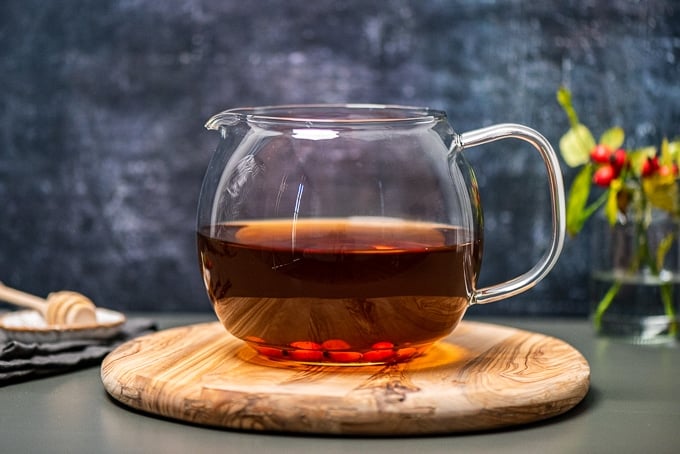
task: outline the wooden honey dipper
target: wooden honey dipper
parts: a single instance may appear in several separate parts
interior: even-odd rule
[[[2,300],[16,305],[33,309],[39,312],[43,317],[48,325],[74,326],[91,325],[96,324],[96,308],[93,302],[85,296],[79,293],[72,291],[61,291],[50,293],[46,299],[5,286],[1,281],[0,284],[0,300]]]

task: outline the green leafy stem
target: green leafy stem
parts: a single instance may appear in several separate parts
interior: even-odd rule
[[[612,229],[621,224],[633,223],[635,227],[635,243],[633,260],[623,275],[615,272],[615,279],[596,307],[592,317],[596,329],[600,330],[604,315],[621,291],[624,276],[639,273],[643,270],[650,273],[659,280],[660,298],[666,315],[670,321],[669,335],[677,336],[678,323],[673,302],[673,282],[662,275],[665,257],[677,239],[675,233],[669,233],[660,243],[653,255],[650,250],[647,228],[652,220],[652,209],[663,211],[676,222],[680,218],[679,177],[680,159],[680,140],[670,141],[663,139],[660,149],[649,147],[627,150],[622,148],[625,138],[624,130],[618,126],[605,130],[597,141],[589,129],[581,123],[573,106],[571,92],[566,88],[561,86],[557,93],[557,101],[562,106],[571,127],[560,139],[559,146],[562,158],[569,167],[580,168],[570,187],[567,201],[566,226],[570,236],[576,236],[583,228],[588,219],[601,209]],[[607,189],[591,202],[593,185]]]

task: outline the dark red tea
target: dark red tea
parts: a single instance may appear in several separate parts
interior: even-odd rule
[[[381,218],[274,220],[219,224],[202,228],[198,233],[198,247],[205,283],[218,316],[229,332],[248,342],[265,356],[311,362],[364,363],[393,361],[412,357],[436,340],[449,334],[463,316],[478,275],[481,255],[481,240],[473,240],[471,232],[449,225],[403,221]]]

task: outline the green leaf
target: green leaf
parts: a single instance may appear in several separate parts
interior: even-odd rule
[[[595,141],[591,133],[587,127],[581,124],[577,124],[564,134],[560,140],[559,144],[559,148],[563,159],[570,167],[574,167],[588,163],[590,158],[590,152],[596,145]]]
[[[557,102],[561,105],[567,116],[569,120],[571,127],[576,127],[580,123],[577,115],[573,107],[571,93],[566,87],[562,86],[558,89],[557,96]]]
[[[599,143],[608,146],[611,150],[615,150],[621,147],[625,139],[625,135],[624,130],[620,127],[614,127],[605,131],[600,138]]]
[[[593,169],[592,164],[586,164],[575,178],[570,188],[568,197],[566,219],[567,231],[571,236],[575,236],[582,228],[587,218],[585,211],[590,192]]]

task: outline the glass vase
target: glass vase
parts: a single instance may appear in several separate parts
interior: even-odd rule
[[[678,334],[678,312],[680,296],[680,223],[661,211],[650,211],[641,219],[618,222],[612,226],[603,218],[595,222],[593,236],[591,286],[591,320],[598,335],[638,344],[659,344],[676,342]]]

